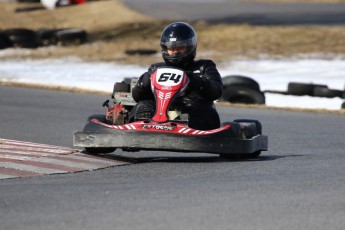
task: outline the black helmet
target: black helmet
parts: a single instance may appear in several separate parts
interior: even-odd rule
[[[178,67],[184,67],[191,63],[194,59],[196,55],[197,43],[197,38],[196,33],[193,28],[193,27],[186,23],[182,22],[176,22],[167,26],[163,31],[161,36],[160,43],[162,50],[162,56],[165,62],[170,65]],[[182,53],[178,53],[169,56],[168,49],[173,48],[179,48],[185,47],[187,49]]]

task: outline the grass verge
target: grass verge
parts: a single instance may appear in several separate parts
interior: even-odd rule
[[[148,65],[153,62],[162,60],[159,54],[146,56],[125,54],[127,49],[151,49],[160,50],[159,43],[160,33],[169,22],[156,20],[130,10],[118,0],[92,2],[82,5],[58,8],[52,11],[45,10],[17,13],[13,12],[21,3],[1,4],[0,29],[25,27],[30,29],[49,28],[67,28],[76,27],[86,29],[89,34],[89,43],[80,46],[60,47],[47,47],[30,50],[26,52],[8,52],[0,57],[0,59],[27,58],[56,58],[68,56],[76,56],[88,61],[113,61],[130,64]],[[311,57],[316,55],[322,58],[331,57],[335,55],[342,56],[345,52],[345,31],[343,27],[339,26],[326,27],[322,26],[261,26],[220,24],[212,25],[202,22],[193,22],[192,25],[196,28],[198,35],[198,58],[211,58],[218,63],[230,61],[239,57],[252,59],[264,57],[279,58],[286,58],[301,55],[305,57]]]

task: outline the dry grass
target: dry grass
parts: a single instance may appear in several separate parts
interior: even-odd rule
[[[149,48],[159,50],[159,39],[161,31],[168,22],[155,20],[130,10],[118,0],[92,2],[82,5],[59,8],[52,11],[44,10],[21,13],[14,13],[15,8],[24,5],[16,4],[0,4],[0,29],[22,27],[34,29],[43,28],[60,28],[77,27],[86,29],[90,36],[90,43],[74,47],[55,47],[41,48],[24,52],[14,52],[0,58],[41,58],[60,57],[74,55],[86,60],[116,61],[133,64],[146,65],[161,59],[159,54],[151,56],[132,56],[124,54],[126,49],[136,49]],[[229,25],[225,24],[210,25],[201,22],[193,24],[198,32],[199,44],[198,58],[211,58],[218,62],[224,61],[226,62],[239,56],[255,58],[262,56],[285,57],[300,55],[320,54],[341,55],[345,54],[345,31],[343,27],[326,27],[318,26],[300,27],[286,26],[282,27],[276,26]]]
[[[216,25],[211,27],[205,27],[199,30],[200,38],[200,45],[202,50],[216,50],[222,57],[241,56],[248,56],[255,58],[263,54],[277,57],[282,56],[293,56],[298,54],[302,54],[306,55],[316,53],[324,53],[343,54],[345,50],[345,31],[343,27],[281,27],[277,26],[271,27],[242,25],[234,26],[220,25]]]
[[[89,61],[113,61],[131,64],[148,65],[161,59],[159,54],[145,57],[141,56],[130,56],[125,54],[125,49],[150,48],[159,50],[159,39],[161,31],[168,22],[158,21],[132,11],[127,8],[118,0],[110,0],[110,1],[92,2],[82,5],[59,8],[53,11],[43,10],[21,13],[15,13],[15,8],[25,6],[17,3],[7,4],[0,4],[0,30],[10,28],[17,28],[22,27],[31,29],[48,28],[66,28],[77,27],[86,29],[90,36],[90,42],[84,45],[72,47],[47,47],[17,52],[10,52],[6,55],[0,56],[0,60],[7,58],[52,58],[70,56],[76,56]],[[255,58],[264,55],[271,57],[288,57],[302,54],[306,55],[319,54],[341,55],[345,54],[345,31],[343,27],[329,27],[315,26],[311,27],[273,26],[228,25],[224,24],[210,25],[201,22],[193,24],[198,32],[199,44],[198,57],[214,59],[218,63],[236,58],[239,56]],[[8,85],[59,90],[81,93],[92,93],[103,94],[104,92],[83,90],[74,88],[58,87],[4,82],[0,82],[0,85]],[[344,110],[334,112],[319,110],[318,112],[345,114]],[[276,109],[277,108],[264,106],[254,106],[254,108]],[[222,105],[243,106],[226,103]],[[317,110],[300,110],[314,112]],[[330,0],[319,0],[325,2]],[[285,110],[295,110],[287,108]]]
[[[34,29],[49,27],[47,28],[80,27],[90,31],[94,31],[95,29],[102,30],[106,30],[123,23],[131,23],[148,21],[152,20],[150,18],[130,10],[122,4],[120,0],[110,0],[106,1],[91,2],[90,4],[79,5],[57,8],[54,10],[40,10],[15,13],[15,9],[19,7],[32,6],[40,6],[40,4],[12,3],[0,4],[0,28],[23,27]]]

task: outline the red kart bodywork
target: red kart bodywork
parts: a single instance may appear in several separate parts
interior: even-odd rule
[[[183,124],[171,122],[163,123],[159,123],[152,121],[138,121],[123,125],[110,125],[102,122],[96,119],[92,119],[91,122],[110,129],[117,130],[121,130],[125,131],[127,130],[147,132],[167,133],[174,134],[188,135],[195,136],[208,135],[223,132],[231,128],[229,124],[216,129],[210,130],[199,130],[191,128],[186,124]]]
[[[261,151],[267,150],[267,136],[261,135],[261,125],[258,121],[250,120],[242,120],[242,124],[235,122],[227,122],[219,128],[211,130],[202,130],[194,129],[188,126],[188,121],[176,119],[170,119],[168,114],[171,104],[175,98],[184,95],[188,85],[189,81],[187,74],[180,69],[170,68],[158,68],[151,76],[151,88],[155,97],[156,105],[156,110],[154,116],[149,119],[143,119],[128,123],[125,122],[125,107],[120,103],[115,103],[113,107],[107,107],[106,120],[94,118],[89,120],[83,131],[79,131],[74,134],[74,146],[83,147],[87,150],[96,150],[120,148],[127,151],[148,150],[157,150],[185,152],[200,152],[215,153],[223,155],[234,154],[250,154],[259,155]],[[244,137],[245,124],[256,124],[256,133],[248,137]]]

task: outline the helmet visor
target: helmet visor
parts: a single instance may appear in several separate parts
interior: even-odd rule
[[[170,41],[161,42],[162,51],[168,56],[177,58],[179,57],[183,57],[189,54],[195,50],[196,46],[196,40],[194,37],[186,40],[177,41],[174,41],[174,38],[170,38]]]
[[[197,38],[193,37],[192,38],[184,40],[181,40],[177,41],[176,38],[169,38],[168,37],[169,41],[161,41],[161,46],[165,46],[167,48],[183,47],[194,46],[192,47],[196,46],[196,39]]]

